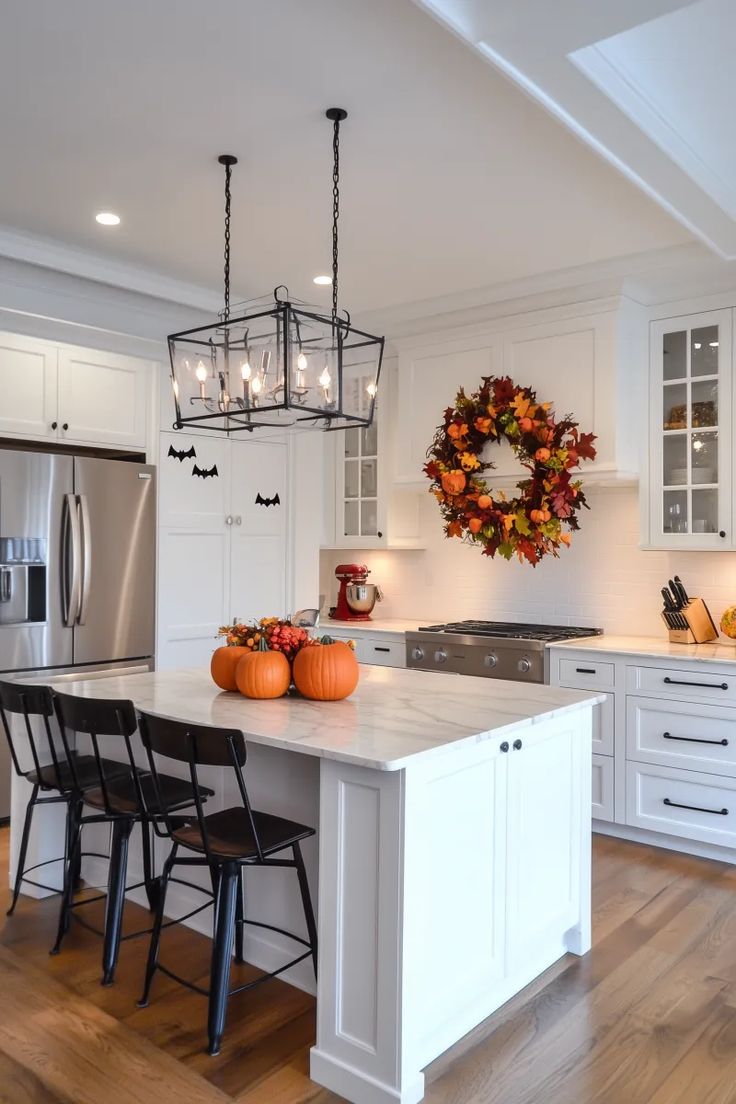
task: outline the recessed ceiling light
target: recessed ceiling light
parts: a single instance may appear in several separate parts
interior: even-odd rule
[[[332,277],[329,275],[318,275],[313,278],[313,282],[317,285],[330,285],[332,282]]]
[[[111,212],[100,212],[95,216],[97,223],[106,226],[115,226],[119,225],[121,220],[119,216]]]

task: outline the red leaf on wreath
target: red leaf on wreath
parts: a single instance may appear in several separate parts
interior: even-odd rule
[[[572,512],[572,508],[565,493],[561,492],[554,495],[551,500],[553,512],[560,518],[568,518]]]
[[[596,435],[592,433],[581,433],[577,446],[577,452],[586,459],[593,460],[596,456],[596,450],[592,443],[596,439]]]
[[[497,405],[509,405],[518,391],[510,377],[502,377],[494,380],[494,400]]]

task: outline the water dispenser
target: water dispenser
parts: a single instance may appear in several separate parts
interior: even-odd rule
[[[26,538],[0,537],[0,625],[13,625],[45,621],[46,616],[46,540],[41,538]]]

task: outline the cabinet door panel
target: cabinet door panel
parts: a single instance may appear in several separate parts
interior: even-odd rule
[[[226,595],[227,532],[219,532],[161,531],[159,538],[159,572],[157,665],[160,669],[208,664],[213,651],[218,645],[217,630],[227,620]]]
[[[443,412],[453,401],[460,386],[475,390],[483,376],[496,374],[500,368],[500,357],[496,339],[488,337],[482,347],[459,349],[435,347],[403,354],[400,361],[399,384],[399,411],[402,441],[396,451],[397,478],[399,482],[420,482],[424,479],[422,468],[426,460],[426,452],[441,421]]]
[[[3,333],[0,337],[0,392],[3,397],[0,406],[0,433],[15,434],[36,438],[56,438],[57,430],[51,426],[57,419],[57,349],[52,344]]]
[[[234,521],[231,529],[230,616],[249,621],[265,616],[284,616],[287,612],[287,529],[288,507],[287,484],[287,446],[280,442],[248,442],[232,441],[231,446],[231,486],[230,507]]]
[[[543,955],[551,932],[556,936],[566,923],[573,925],[577,917],[580,879],[580,808],[581,746],[576,718],[566,724],[564,719],[546,736],[521,735],[522,748],[509,753],[508,809],[509,813],[507,947],[509,970],[512,974],[522,968],[531,948],[538,948]]]
[[[62,348],[59,353],[59,422],[63,437],[69,440],[113,446],[145,449],[146,436],[149,363],[132,358],[90,350]],[[69,429],[62,430],[65,423]]]
[[[231,540],[230,594],[230,609],[227,620],[236,619],[250,622],[266,616],[285,616],[287,600],[287,562],[285,542],[281,536],[250,534],[233,529]]]
[[[159,524],[162,526],[222,532],[231,512],[229,506],[229,463],[228,442],[223,439],[189,435],[178,431],[160,435],[159,488]]]

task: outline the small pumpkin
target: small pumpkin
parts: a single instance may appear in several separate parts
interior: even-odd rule
[[[249,654],[250,649],[244,646],[223,646],[216,649],[213,653],[210,666],[211,676],[217,686],[226,691],[237,691],[236,676],[236,667],[245,654]]]
[[[293,665],[293,676],[296,687],[303,696],[313,700],[325,701],[340,700],[349,696],[356,688],[359,678],[359,666],[353,650],[343,641],[337,641],[328,636],[323,636],[318,646],[302,648],[296,655]]]
[[[443,473],[441,477],[441,484],[444,491],[450,495],[460,495],[466,486],[467,480],[465,473],[460,469],[453,469],[455,470]]]
[[[289,688],[291,681],[291,668],[285,655],[281,652],[270,649],[264,636],[252,651],[243,656],[238,663],[235,675],[237,687],[241,694],[252,699],[271,699],[283,696]]]

